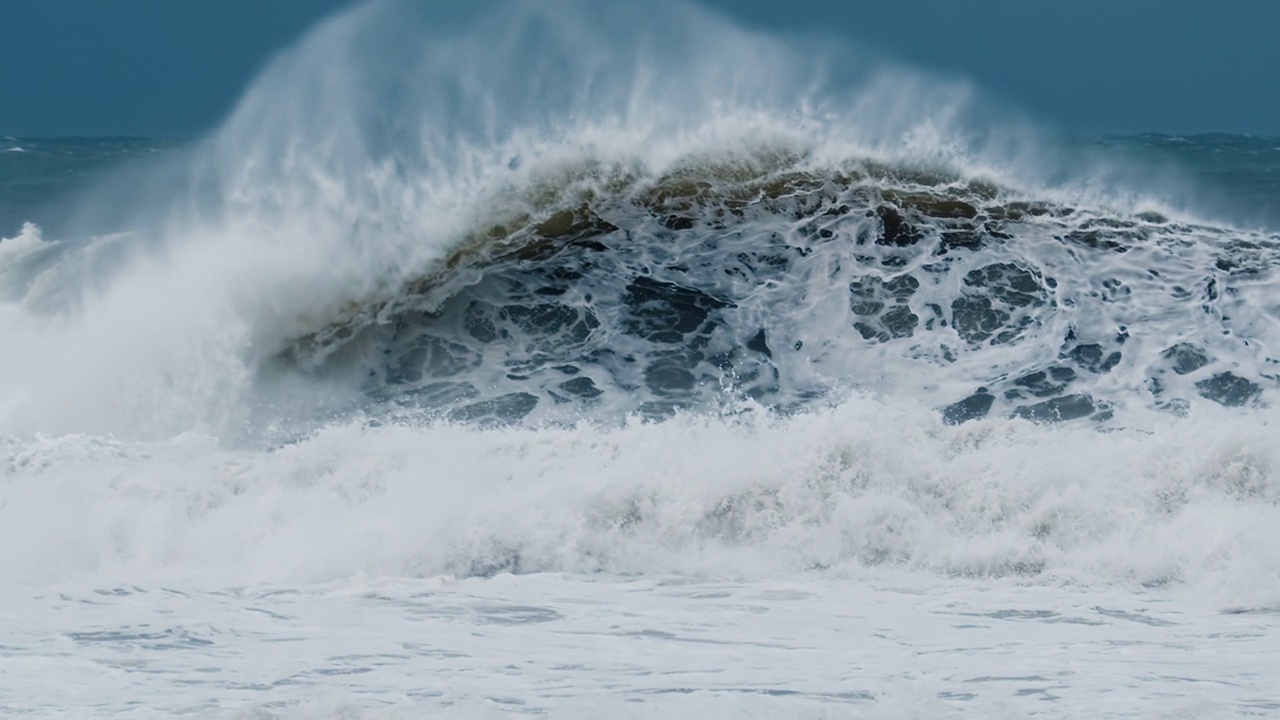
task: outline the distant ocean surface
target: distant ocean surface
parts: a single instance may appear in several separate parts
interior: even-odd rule
[[[154,162],[160,156],[185,152],[197,144],[193,139],[124,137],[25,138],[0,137],[0,236],[13,237],[28,221],[55,232],[71,225],[84,192],[95,188],[95,180],[120,169]],[[1248,226],[1280,227],[1280,138],[1219,134],[1184,136],[1148,134],[1131,136],[1080,137],[1062,139],[1062,145],[1111,156],[1118,162],[1171,170],[1209,196],[1205,206],[1219,208],[1225,217]]]
[[[840,53],[738,28],[693,7],[517,3],[459,18],[408,2],[368,3],[328,20],[267,66],[221,127],[201,139],[0,137],[0,714],[17,717],[256,718],[577,717],[1177,718],[1280,717],[1280,174],[1280,139],[1237,135],[1062,137],[984,107],[974,91],[893,66],[856,64]]]

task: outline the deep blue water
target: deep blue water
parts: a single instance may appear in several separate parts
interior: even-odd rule
[[[94,189],[98,182],[107,182],[116,174],[136,168],[145,172],[147,165],[192,144],[185,140],[120,137],[16,138],[3,136],[0,140],[0,237],[13,237],[25,222],[33,222],[42,227],[50,238],[59,237],[74,224],[80,199]]]
[[[1093,139],[1088,142],[1106,151],[1115,151],[1136,162],[1166,168],[1175,173],[1184,175],[1205,195],[1204,206],[1228,214],[1226,219],[1246,225],[1263,224],[1274,230],[1280,226],[1280,138],[1222,134],[1206,134],[1190,136],[1145,135]]]
[[[43,229],[47,238],[58,238],[71,231],[106,231],[120,228],[76,228],[83,197],[99,184],[132,183],[146,177],[150,169],[192,147],[194,140],[130,137],[4,138],[0,138],[0,237],[13,237],[25,222],[34,222]],[[1280,229],[1280,138],[1219,134],[1184,136],[1146,134],[1134,136],[1081,138],[1068,142],[1069,146],[1081,146],[1116,163],[1136,166],[1136,177],[1179,177],[1199,195],[1198,206],[1231,223]],[[100,221],[104,213],[94,213],[94,219]]]

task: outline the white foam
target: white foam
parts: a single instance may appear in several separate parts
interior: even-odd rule
[[[269,717],[507,716],[515,709],[569,716],[1025,716],[1036,713],[1193,717],[1275,711],[1275,636],[1267,615],[1280,605],[1280,470],[1273,409],[1193,404],[1184,419],[1160,415],[1107,430],[990,419],[950,428],[935,410],[969,392],[967,371],[1013,372],[1012,352],[963,358],[937,378],[918,378],[901,344],[880,346],[848,375],[890,377],[881,396],[851,395],[783,420],[751,406],[664,422],[482,428],[400,419],[316,418],[315,406],[341,407],[340,387],[266,385],[263,362],[294,338],[429,270],[480,221],[536,209],[530,188],[590,164],[651,177],[698,158],[767,146],[798,149],[815,168],[868,158],[998,180],[1010,194],[1188,219],[1154,191],[1121,191],[1123,174],[1059,172],[1030,126],[995,120],[971,90],[812,45],[746,32],[684,5],[509,3],[469,27],[403,1],[364,4],[327,22],[270,65],[220,131],[195,153],[188,184],[158,196],[131,233],[50,242],[29,225],[0,252],[0,600],[13,620],[0,627],[1,712]],[[1229,314],[1248,354],[1223,335],[1207,373],[1265,361],[1274,333],[1273,280],[1263,272],[1223,286],[1231,296],[1202,317],[1194,299],[1171,305],[1138,257],[1157,258],[1172,283],[1213,264],[1211,231],[1198,243],[1144,244],[1127,259],[1075,256],[1043,232],[1017,250],[1019,262],[1053,267],[1061,297],[1092,313],[1101,279],[1120,276],[1137,290],[1092,329],[1112,333],[1113,321],[1205,335]],[[1033,360],[1054,362],[1065,328],[1049,320]],[[1145,366],[1133,362],[1098,383],[1139,384]],[[1165,347],[1134,334],[1125,357],[1152,357]],[[823,291],[847,310],[847,276]],[[815,331],[847,320],[833,313],[807,319]]]
[[[0,359],[0,421],[15,482],[5,487],[6,541],[33,550],[5,560],[11,578],[182,575],[224,582],[326,578],[357,572],[426,573],[493,568],[643,572],[770,572],[888,562],[944,573],[1003,574],[1040,569],[1050,577],[1105,582],[1172,581],[1247,589],[1273,568],[1274,486],[1267,411],[1239,413],[1200,406],[1188,421],[1157,418],[1155,435],[994,422],[959,430],[941,428],[934,409],[969,391],[957,382],[888,383],[908,396],[861,400],[777,424],[688,418],[656,427],[486,430],[428,425],[369,429],[352,420],[321,428],[309,424],[307,403],[336,389],[305,385],[290,397],[261,387],[258,366],[290,338],[432,266],[492,205],[545,174],[589,160],[657,174],[688,158],[762,139],[846,159],[852,153],[1018,175],[1019,132],[1009,151],[997,125],[974,133],[969,90],[893,70],[871,71],[859,90],[836,94],[803,50],[678,5],[655,14],[629,7],[550,14],[549,5],[529,3],[463,31],[432,26],[406,4],[382,3],[341,14],[274,62],[194,162],[191,205],[166,209],[148,230],[70,243],[47,243],[33,225],[0,246],[0,269],[18,297],[0,309],[7,350]],[[272,397],[268,423],[304,422],[304,441],[268,453],[231,441],[259,431],[264,394]],[[1150,321],[1154,306],[1136,301],[1120,307],[1128,324]],[[530,64],[557,82],[531,87],[510,69]],[[918,367],[884,354],[873,367],[884,376]],[[1231,314],[1260,328],[1268,321],[1256,302]],[[1087,305],[1090,278],[1073,289],[1063,276],[1059,292]],[[44,252],[52,262],[17,273],[20,259]],[[1051,244],[1039,236],[1021,251],[1030,256]],[[1066,273],[1081,263],[1059,247]],[[1141,271],[1109,259],[1103,271]]]
[[[868,574],[851,580],[777,579],[753,582],[543,575],[471,580],[392,581],[362,578],[342,583],[206,592],[120,586],[95,592],[71,586],[35,599],[0,589],[4,606],[25,620],[0,626],[1,668],[10,682],[0,707],[15,714],[156,717],[299,718],[552,717],[965,718],[1078,717],[1082,713],[1111,717],[1214,718],[1267,715],[1280,705],[1275,688],[1277,634],[1271,613],[1225,614],[1151,593],[1045,588]]]
[[[13,238],[0,238],[0,246],[4,252],[8,253],[37,246],[43,242],[43,233],[35,223],[25,222],[18,235]]]
[[[210,586],[321,581],[355,574],[424,576],[499,572],[680,573],[706,577],[766,577],[847,572],[864,567],[900,567],[948,576],[1021,578],[1032,583],[1174,584],[1234,607],[1280,603],[1273,580],[1280,571],[1280,474],[1270,413],[1207,415],[1170,424],[1158,433],[1041,427],[1018,421],[985,421],[958,428],[944,427],[930,410],[853,397],[838,407],[778,422],[749,414],[728,420],[691,417],[619,428],[478,429],[441,424],[423,427],[338,425],[275,451],[224,451],[212,439],[189,435],[156,445],[82,436],[6,442],[4,460],[9,476],[0,513],[0,543],[25,550],[2,558],[0,576],[11,582],[195,583]]]

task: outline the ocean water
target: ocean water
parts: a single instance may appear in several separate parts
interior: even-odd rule
[[[406,718],[411,717],[1280,717],[1280,415],[1280,139],[1224,135],[1068,138],[985,102],[980,90],[874,60],[831,40],[783,38],[741,28],[689,5],[494,2],[463,13],[376,1],[328,19],[270,62],[221,126],[202,139],[0,138],[0,713],[20,717]]]

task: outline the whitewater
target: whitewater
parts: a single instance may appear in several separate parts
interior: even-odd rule
[[[406,718],[411,717],[1280,717],[1280,457],[1274,405],[1280,388],[1280,233],[1265,200],[1230,203],[1172,169],[1105,145],[1070,146],[965,85],[894,66],[823,37],[787,38],[744,29],[691,5],[501,1],[462,11],[389,0],[362,4],[328,19],[270,62],[219,129],[84,187],[53,224],[29,222],[0,246],[0,713],[20,717]],[[86,145],[6,138],[10,158],[86,155]],[[1271,141],[1232,138],[1258,158]],[[136,140],[95,154],[149,150]]]

